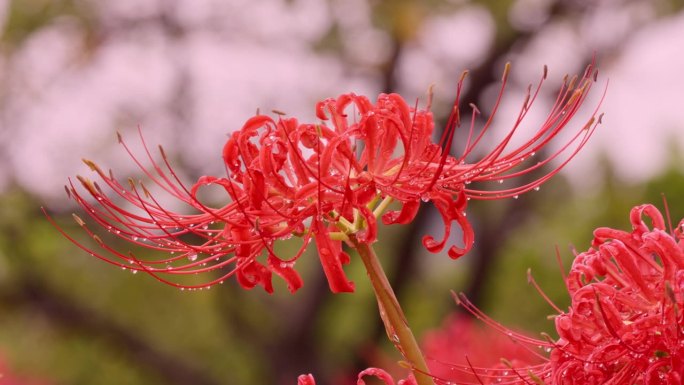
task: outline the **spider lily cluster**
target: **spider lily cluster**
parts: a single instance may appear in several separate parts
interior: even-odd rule
[[[423,343],[432,375],[436,384],[577,385],[595,384],[610,385],[634,384],[645,385],[679,385],[684,377],[684,315],[681,310],[684,306],[684,219],[673,229],[667,230],[662,214],[654,206],[646,204],[633,208],[629,216],[633,228],[630,232],[609,228],[599,228],[594,231],[593,246],[585,252],[576,255],[570,271],[563,277],[572,303],[567,310],[561,310],[540,292],[558,313],[554,318],[558,339],[545,335],[543,339],[533,338],[513,331],[495,321],[478,309],[462,295],[454,296],[459,304],[498,333],[486,333],[461,317],[452,319],[442,329],[428,333]],[[371,368],[358,374],[359,384],[364,384],[364,376],[375,376],[387,385],[395,385],[394,379],[383,369]],[[310,374],[299,377],[298,385],[315,385],[315,380]],[[399,385],[416,385],[415,377],[411,376],[398,382]],[[482,364],[499,358],[499,364]]]
[[[152,184],[186,207],[170,209],[164,206],[143,182],[122,183],[88,159],[84,162],[99,175],[100,183],[80,176],[66,186],[67,194],[85,209],[95,223],[132,244],[161,252],[159,259],[151,259],[107,245],[83,218],[73,215],[78,223],[99,245],[91,248],[65,234],[80,247],[110,263],[132,270],[145,272],[164,282],[182,289],[204,289],[234,276],[244,289],[260,285],[269,293],[273,291],[273,274],[282,278],[293,293],[304,284],[294,265],[313,239],[332,293],[353,292],[354,286],[342,269],[350,260],[342,244],[375,243],[379,220],[387,225],[409,223],[416,215],[422,202],[430,202],[440,211],[445,231],[441,241],[427,234],[422,241],[426,249],[436,254],[446,248],[451,259],[469,252],[475,237],[465,212],[469,199],[487,200],[514,197],[536,188],[560,170],[583,146],[601,121],[594,116],[579,126],[545,158],[537,155],[564,131],[584,101],[595,80],[596,72],[590,65],[582,77],[566,78],[545,120],[522,144],[512,147],[511,142],[539,94],[547,69],[536,88],[530,87],[508,132],[498,143],[483,152],[482,148],[502,98],[510,70],[507,64],[502,80],[501,90],[491,113],[485,120],[473,104],[467,125],[463,125],[459,100],[465,73],[458,82],[456,102],[440,140],[432,142],[435,124],[428,99],[427,107],[411,106],[398,94],[380,94],[374,103],[364,96],[348,94],[318,102],[315,109],[318,122],[306,123],[276,112],[273,117],[259,114],[249,119],[240,130],[232,132],[223,149],[224,176],[204,176],[189,187],[177,176],[160,146],[161,162],[156,159],[143,140],[144,156],[136,156],[119,135],[119,140]],[[209,185],[220,186],[226,195],[226,203],[216,208],[202,201],[199,191]],[[298,251],[288,256],[276,255],[274,243],[295,236],[302,240]],[[498,183],[541,170],[536,179],[510,187]],[[453,223],[462,231],[462,245],[448,244]],[[178,276],[208,273],[203,283],[184,283]],[[450,153],[457,131],[466,139],[459,154]],[[393,201],[398,209],[388,210]]]

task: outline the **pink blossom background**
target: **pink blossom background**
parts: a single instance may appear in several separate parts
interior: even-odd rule
[[[350,91],[374,96],[381,91],[381,66],[390,54],[390,35],[373,23],[370,3],[360,0],[323,2],[312,0],[282,1],[119,1],[87,3],[89,15],[100,24],[95,37],[75,17],[61,16],[0,55],[0,186],[5,189],[13,182],[51,202],[61,202],[65,176],[88,172],[80,162],[81,157],[93,158],[123,174],[130,163],[116,143],[116,130],[135,142],[135,130],[140,125],[149,144],[161,143],[189,169],[201,173],[221,173],[220,150],[227,133],[238,128],[257,108],[282,110],[303,120],[312,120],[315,100]],[[604,122],[585,152],[565,171],[579,190],[588,190],[596,181],[592,172],[603,153],[613,162],[619,177],[632,181],[643,180],[665,166],[671,145],[684,146],[681,69],[684,65],[684,13],[661,15],[660,2],[618,1],[595,2],[590,12],[545,25],[547,0],[519,0],[507,15],[515,27],[526,29],[542,28],[529,43],[509,56],[514,65],[512,94],[538,78],[543,65],[548,64],[553,82],[567,72],[575,73],[590,52],[595,51],[602,71],[597,96],[609,78]],[[410,100],[423,96],[428,86],[435,82],[437,96],[443,107],[452,98],[455,81],[462,69],[476,67],[495,42],[495,19],[484,7],[468,2],[454,1],[453,12],[437,12],[421,20],[414,38],[406,42],[398,68],[398,88]],[[313,49],[328,31],[333,22],[340,31],[337,51],[323,48]],[[8,14],[9,1],[1,0],[0,27]],[[511,115],[520,104],[517,99],[506,105]]]

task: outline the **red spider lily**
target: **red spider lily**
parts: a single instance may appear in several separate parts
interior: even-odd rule
[[[78,244],[99,258],[134,271],[144,271],[164,282],[183,288],[205,288],[234,275],[244,288],[262,286],[271,293],[273,273],[284,279],[292,293],[302,286],[302,280],[293,267],[313,237],[332,292],[349,292],[355,289],[342,268],[351,259],[342,249],[343,242],[373,243],[376,239],[378,216],[386,224],[406,224],[414,218],[422,201],[432,201],[444,220],[445,233],[442,241],[426,235],[422,242],[430,252],[440,252],[446,245],[454,221],[463,232],[463,246],[450,245],[448,253],[453,259],[461,256],[473,246],[474,234],[464,212],[469,199],[495,199],[513,197],[536,188],[556,173],[582,148],[601,120],[593,118],[579,127],[557,151],[544,159],[535,160],[535,154],[547,146],[566,126],[585,100],[596,75],[591,65],[582,76],[564,83],[546,119],[530,138],[516,148],[509,144],[537,97],[547,71],[533,93],[530,88],[510,131],[480,160],[470,163],[495,115],[507,81],[507,65],[500,94],[491,115],[480,129],[475,129],[479,111],[474,106],[463,152],[459,156],[449,155],[454,137],[461,124],[458,102],[465,74],[458,83],[456,102],[443,135],[437,145],[431,141],[434,123],[430,108],[410,107],[398,94],[381,94],[375,104],[362,96],[349,94],[320,102],[316,107],[318,124],[302,123],[281,114],[276,118],[257,114],[231,135],[223,149],[226,177],[203,176],[190,189],[180,181],[161,150],[163,163],[157,163],[145,145],[148,168],[121,142],[152,183],[186,206],[189,214],[165,208],[143,184],[129,181],[127,188],[90,161],[85,161],[114,193],[108,194],[96,183],[82,177],[77,178],[95,201],[89,200],[70,182],[67,191],[97,223],[118,236],[140,246],[169,253],[157,260],[144,260],[131,252],[121,252],[105,243],[77,216],[77,221],[99,244],[101,250],[95,251]],[[197,191],[210,184],[221,186],[230,199],[224,207],[213,208],[200,201]],[[516,178],[541,168],[562,157],[559,164],[533,181],[502,190],[496,182]],[[300,250],[288,259],[275,254],[274,242],[294,236],[302,238]],[[168,277],[209,272],[216,271],[208,282],[197,285],[174,283]],[[473,182],[492,182],[497,189],[471,188]],[[401,205],[401,210],[384,212],[393,200]]]
[[[526,368],[533,364],[539,364],[545,361],[536,348],[533,350],[504,333],[493,333],[487,328],[480,325],[473,319],[462,314],[455,314],[448,317],[441,328],[427,332],[423,338],[422,343],[423,350],[429,363],[430,373],[441,380],[459,384],[477,383],[478,378],[477,374],[486,378],[492,374],[501,376],[506,371],[512,373],[509,367],[518,368]],[[489,373],[474,373],[473,368],[487,368]],[[505,365],[500,361],[503,359],[507,360]]]
[[[551,353],[544,363],[532,366],[509,365],[508,369],[495,369],[465,365],[452,365],[450,369],[461,371],[478,379],[465,383],[488,384],[542,384],[565,385],[602,384],[679,385],[684,377],[684,317],[681,310],[684,305],[684,219],[671,234],[666,232],[663,217],[657,209],[649,204],[632,208],[631,215],[632,231],[628,232],[607,228],[599,228],[594,233],[593,248],[576,256],[570,271],[565,280],[572,302],[567,312],[556,309],[560,314],[554,318],[559,338],[555,341],[534,339],[513,333],[486,316],[462,296],[457,299],[466,309],[499,331],[510,336],[533,351],[539,347]],[[446,382],[450,377],[442,377],[436,382]],[[644,217],[648,217],[652,227],[648,227]]]
[[[684,220],[671,235],[667,233],[662,215],[652,205],[642,205],[631,210],[632,233],[606,228],[599,228],[594,233],[594,248],[576,258],[566,281],[573,303],[568,312],[556,318],[556,328],[560,336],[551,358],[557,384],[599,383],[604,384],[681,384],[684,377],[684,338],[682,334],[684,319],[681,310],[684,305]],[[649,229],[642,216],[649,218],[653,228]],[[563,373],[567,374],[574,380],[564,379]]]

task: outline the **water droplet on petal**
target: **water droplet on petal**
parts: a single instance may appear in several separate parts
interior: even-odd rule
[[[193,253],[192,254],[188,254],[187,259],[188,257],[188,260],[192,262],[193,261],[197,260],[198,257],[197,254]]]

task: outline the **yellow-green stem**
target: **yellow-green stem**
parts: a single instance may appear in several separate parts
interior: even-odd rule
[[[434,385],[433,378],[426,374],[428,370],[426,362],[415,338],[409,326],[404,314],[384,271],[372,247],[365,243],[359,242],[355,236],[351,235],[349,239],[358,252],[365,266],[373,287],[379,306],[382,319],[389,337],[411,366],[418,385]]]

